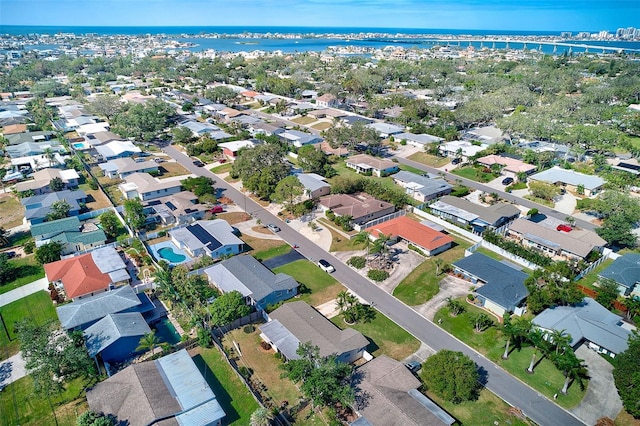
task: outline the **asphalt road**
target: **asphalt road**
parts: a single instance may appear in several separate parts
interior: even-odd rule
[[[480,354],[417,313],[412,309],[387,293],[291,228],[283,221],[263,208],[252,200],[206,169],[194,166],[190,158],[170,145],[162,149],[191,172],[197,175],[213,178],[217,181],[216,187],[222,189],[224,194],[239,206],[246,206],[247,212],[264,223],[276,223],[281,228],[280,237],[291,245],[295,244],[299,246],[298,251],[311,261],[323,258],[330,262],[336,269],[333,276],[351,290],[370,302],[377,309],[417,338],[435,350],[448,349],[465,353],[479,365],[483,374],[483,383],[491,391],[511,405],[521,409],[524,414],[540,425],[557,426],[580,425],[584,424],[570,413],[546,398]],[[426,166],[410,161],[411,166],[422,169]],[[496,192],[491,187],[488,192]]]
[[[521,205],[530,209],[535,208],[544,215],[556,218],[562,221],[566,221],[567,214],[555,210],[548,207],[497,189],[459,176],[451,173],[447,173],[440,170],[409,159],[398,157],[394,157],[400,163],[422,170],[422,171],[437,174],[443,174],[446,179],[452,181],[461,181],[465,186],[489,193],[496,193],[502,198],[508,201]],[[576,225],[584,229],[595,230],[597,226],[589,222],[574,217]]]

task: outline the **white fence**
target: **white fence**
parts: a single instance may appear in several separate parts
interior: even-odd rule
[[[359,232],[362,230],[396,218],[406,215],[406,210],[399,210],[399,211],[389,214],[377,219],[372,220],[363,224],[354,224],[354,229]]]
[[[488,242],[483,239],[475,244],[471,247],[465,250],[465,257],[470,255],[475,252],[480,246],[500,255],[513,262],[532,270],[536,270],[542,267],[529,261],[519,256],[513,254],[498,246]]]

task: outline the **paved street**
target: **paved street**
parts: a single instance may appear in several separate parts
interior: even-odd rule
[[[461,181],[463,185],[489,193],[496,193],[502,198],[510,202],[514,202],[527,208],[527,209],[536,208],[542,214],[564,221],[568,215],[555,209],[550,208],[531,201],[503,191],[490,186],[467,179],[451,173],[446,173],[439,169],[428,166],[421,163],[404,158],[398,157],[394,157],[401,163],[421,170],[427,172],[437,174],[443,174],[445,178],[451,181]],[[590,230],[594,230],[597,226],[592,223],[575,216],[576,225],[584,229]]]
[[[282,230],[279,234],[285,241],[300,245],[299,251],[310,260],[324,258],[334,265],[337,271],[331,274],[348,288],[373,304],[380,311],[434,350],[449,349],[466,353],[483,369],[486,376],[486,387],[508,403],[519,408],[539,425],[579,425],[584,423],[571,414],[509,374],[505,371],[413,310],[384,291],[297,232],[282,221],[249,198],[244,198],[241,192],[233,188],[225,181],[218,179],[217,186],[223,190],[225,195],[237,204],[242,205],[246,202],[247,210],[254,218],[260,219],[264,223],[277,223]],[[191,172],[197,175],[215,177],[210,171],[193,165],[191,159],[170,145],[163,149]],[[413,167],[424,169],[422,164],[410,162]],[[488,192],[494,192],[494,189],[487,188]],[[510,193],[500,195],[510,197]],[[402,162],[411,160],[398,159]]]

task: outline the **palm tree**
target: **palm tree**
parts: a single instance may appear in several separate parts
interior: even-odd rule
[[[567,347],[572,340],[570,335],[564,330],[553,330],[553,332],[548,335],[548,341],[553,344],[554,348],[555,355],[558,355],[561,351],[561,349],[563,353]]]
[[[574,350],[568,350],[556,357],[555,356],[554,362],[557,368],[562,371],[565,377],[565,381],[561,393],[563,394],[567,394],[569,385],[572,379],[576,379],[580,381],[581,386],[583,388],[582,379],[587,377],[587,367],[583,364],[584,360],[578,359],[573,351]]]
[[[629,320],[633,320],[634,317],[640,314],[640,299],[634,297],[630,297],[626,299],[625,298],[624,305],[627,309],[626,315]]]
[[[438,276],[440,272],[440,268],[441,268],[444,262],[442,258],[436,257],[434,259],[434,263],[436,267],[436,276]]]
[[[138,345],[135,350],[138,351],[151,351],[153,356],[156,347],[160,346],[160,342],[158,338],[155,334],[155,330],[150,331],[152,332],[147,333],[143,336],[141,338]]]
[[[510,314],[506,314],[504,318],[502,328],[503,332],[507,338],[507,341],[505,347],[505,351],[502,357],[504,359],[508,359],[510,344],[513,340],[514,344],[518,342],[531,330],[531,324],[530,320],[520,317],[514,320],[511,319]]]
[[[380,259],[381,265],[385,264],[388,257],[389,248],[387,243],[390,241],[391,237],[390,235],[386,235],[380,232],[377,238],[372,245],[374,253],[378,253],[380,255]]]
[[[250,426],[267,426],[271,425],[271,421],[274,417],[272,412],[264,407],[260,407],[254,411],[251,415],[250,420]]]
[[[533,369],[536,362],[536,357],[539,350],[545,350],[546,346],[545,333],[538,328],[534,328],[528,333],[527,338],[531,343],[534,347],[534,350],[530,364],[526,371],[532,375],[534,371]]]
[[[367,259],[369,255],[369,250],[371,243],[370,234],[366,231],[360,231],[359,233],[355,235],[353,239],[354,243],[361,244],[359,243],[364,243],[365,247],[367,251]]]
[[[53,161],[55,158],[55,153],[52,148],[48,147],[50,148],[46,148],[43,150],[43,154],[44,158],[46,158],[49,164],[49,168],[53,166]]]

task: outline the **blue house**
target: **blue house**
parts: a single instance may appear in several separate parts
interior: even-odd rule
[[[205,270],[210,282],[222,292],[227,293],[235,290],[240,292],[245,298],[248,304],[263,309],[270,305],[292,298],[297,294],[299,283],[289,275],[281,273],[275,274],[250,255],[232,257]]]
[[[148,296],[143,292],[136,294],[131,286],[126,285],[107,292],[103,292],[77,300],[71,303],[65,304],[56,308],[57,315],[63,328],[67,330],[80,329],[85,329],[94,324],[101,319],[110,314],[135,312],[144,313],[152,311],[155,306]]]
[[[509,264],[501,262],[479,253],[475,253],[454,263],[454,273],[463,275],[473,283],[479,286],[475,291],[477,297],[483,307],[501,317],[508,312],[512,312],[520,316],[524,311],[523,303],[529,294],[524,283],[528,275]]]
[[[617,259],[609,266],[599,274],[599,278],[608,279],[613,279],[618,285],[619,295],[640,298],[640,254],[634,253],[627,253]]]
[[[52,205],[58,201],[65,200],[70,206],[68,216],[76,216],[80,214],[81,204],[86,203],[87,199],[86,193],[81,190],[65,190],[61,191],[28,197],[21,199],[21,203],[25,209],[25,218],[32,224],[36,224],[44,222],[47,216],[52,210]]]
[[[105,362],[119,362],[127,360],[135,354],[141,338],[146,334],[152,332],[144,317],[138,312],[133,313],[124,313],[110,314],[86,329],[84,332],[86,346],[90,356],[94,358],[99,356]]]

